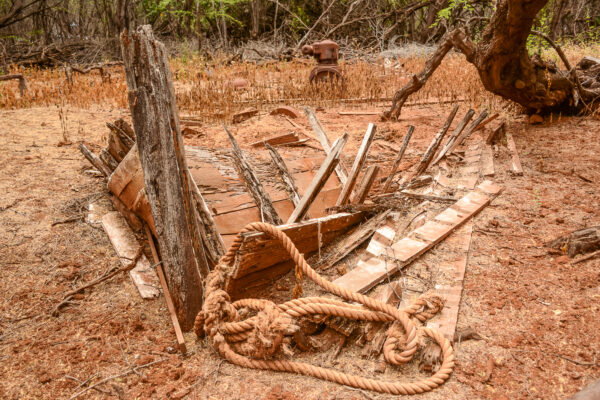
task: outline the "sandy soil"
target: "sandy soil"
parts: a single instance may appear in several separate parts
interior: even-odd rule
[[[184,357],[173,352],[176,342],[163,298],[143,302],[127,275],[118,276],[83,293],[56,318],[49,314],[66,291],[96,277],[119,262],[103,230],[84,221],[90,200],[109,206],[105,180],[90,172],[90,167],[75,145],[58,146],[64,136],[56,107],[0,111],[3,128],[0,137],[0,257],[0,397],[8,399],[69,398],[88,385],[157,360],[154,364],[113,380],[83,394],[82,398],[289,399],[385,399],[393,397],[363,392],[306,377],[244,369],[222,361],[205,341],[186,333],[189,353]],[[567,257],[549,253],[543,243],[574,229],[600,224],[599,194],[600,162],[599,121],[589,118],[556,118],[536,127],[517,120],[508,125],[517,143],[525,173],[521,178],[509,174],[509,153],[500,145],[496,154],[496,181],[506,187],[502,195],[476,217],[458,325],[473,328],[485,339],[465,341],[456,347],[457,366],[449,382],[420,399],[563,399],[600,377],[600,330],[600,259],[572,265]],[[398,147],[409,123],[418,127],[404,168],[417,160],[444,119],[447,109],[433,106],[407,109],[401,122],[379,124],[380,136]],[[105,122],[126,114],[125,110],[72,110],[68,110],[68,136],[73,143],[83,139],[98,151],[105,142]],[[356,147],[373,116],[347,117],[330,110],[318,115],[329,132],[349,131],[352,149]],[[244,123],[234,129],[243,145],[290,128],[281,117],[264,116]],[[350,358],[355,348],[344,349],[335,368],[346,369],[368,376],[377,376],[373,361]],[[221,147],[227,144],[219,126],[199,128],[200,136],[187,138],[189,143]],[[388,369],[384,377],[403,380],[405,371],[413,377],[414,365]],[[305,356],[319,364],[331,366],[325,353]],[[381,146],[373,154],[374,159],[387,151],[391,158],[394,152]],[[426,256],[434,262],[441,245]],[[308,128],[302,117],[298,123]]]

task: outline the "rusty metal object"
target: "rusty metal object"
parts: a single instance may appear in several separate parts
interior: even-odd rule
[[[310,72],[309,80],[311,83],[324,82],[334,82],[344,84],[344,78],[341,70],[338,64],[339,54],[339,48],[338,44],[330,40],[324,40],[320,42],[316,42],[311,45],[306,45],[302,47],[302,53],[306,55],[310,55],[314,57],[318,65]]]

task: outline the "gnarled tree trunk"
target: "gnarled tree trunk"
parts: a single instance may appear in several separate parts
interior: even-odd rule
[[[498,0],[496,11],[486,29],[480,42],[476,44],[460,29],[447,33],[422,72],[414,77],[409,83],[395,94],[391,109],[384,114],[385,118],[398,117],[403,104],[410,95],[422,87],[446,54],[453,47],[462,52],[470,63],[475,65],[485,88],[489,91],[521,105],[532,112],[559,111],[576,111],[598,100],[600,96],[600,81],[595,69],[593,73],[589,73],[584,68],[572,69],[563,55],[559,53],[569,71],[560,70],[553,64],[543,61],[537,56],[530,57],[527,50],[527,42],[536,15],[549,0]],[[539,33],[553,46],[560,50],[549,38]]]

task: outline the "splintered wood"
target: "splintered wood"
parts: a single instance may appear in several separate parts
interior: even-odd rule
[[[354,291],[364,292],[405,266],[425,252],[429,250],[489,204],[491,198],[499,193],[501,188],[488,181],[486,181],[479,185],[477,192],[470,192],[432,220],[427,222],[422,226],[413,231],[406,237],[394,243],[379,254],[365,261],[359,261],[356,267],[348,273],[333,282]]]

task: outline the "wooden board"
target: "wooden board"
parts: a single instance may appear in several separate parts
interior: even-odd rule
[[[492,197],[500,193],[501,188],[486,180],[478,188],[478,192],[470,192],[431,221],[413,231],[406,237],[395,243],[379,255],[364,261],[359,261],[356,267],[348,273],[333,282],[356,292],[365,292],[388,276],[395,273],[425,252],[429,250],[489,204]]]
[[[140,246],[124,218],[117,211],[106,213],[102,219],[102,225],[123,265],[129,264],[136,254]],[[151,265],[143,253],[138,260],[135,267],[129,271],[129,275],[137,288],[142,298],[147,299],[158,297],[160,293],[158,288],[160,284],[155,271],[150,267]]]
[[[301,253],[309,253],[318,249],[318,233],[322,236],[321,243],[323,247],[344,232],[364,219],[364,213],[341,213],[298,223],[284,225],[280,227],[290,238]],[[244,242],[238,254],[238,261],[227,284],[227,288],[232,288],[236,280],[286,261],[290,259],[288,254],[278,241],[271,238],[264,233],[253,232],[244,234]]]
[[[512,156],[512,161],[511,168],[512,172],[516,175],[523,175],[523,170],[521,164],[520,159],[517,148],[512,135],[509,130],[505,130],[505,133],[507,141],[507,146]]]

